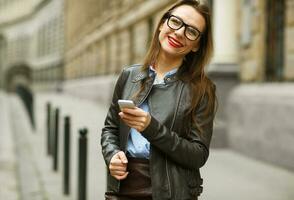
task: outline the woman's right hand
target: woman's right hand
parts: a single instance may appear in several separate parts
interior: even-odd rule
[[[118,180],[122,180],[126,178],[129,172],[127,172],[127,165],[128,161],[126,156],[124,152],[123,151],[119,151],[121,152],[116,153],[111,159],[109,166],[110,174],[115,178]]]

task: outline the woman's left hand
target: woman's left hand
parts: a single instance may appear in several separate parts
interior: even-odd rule
[[[123,111],[119,113],[119,115],[121,118],[129,127],[134,128],[139,132],[140,132],[144,131],[149,124],[150,124],[151,118],[150,114],[141,109],[137,107],[133,108],[125,108],[121,110]]]

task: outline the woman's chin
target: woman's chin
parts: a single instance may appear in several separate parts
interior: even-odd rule
[[[172,58],[179,57],[183,57],[185,56],[184,51],[179,49],[180,48],[175,49],[177,48],[166,47],[162,47],[162,51],[161,52],[167,56],[171,57]]]

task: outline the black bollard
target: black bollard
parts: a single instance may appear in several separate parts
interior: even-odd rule
[[[54,139],[54,148],[53,153],[54,151],[53,160],[53,167],[54,171],[58,171],[58,146],[59,130],[59,110],[57,107],[55,110],[55,122]]]
[[[51,124],[51,105],[48,101],[47,106],[47,120],[46,118],[47,124],[46,122],[47,126],[47,153],[48,155],[52,155],[51,144],[51,129],[52,131]]]
[[[78,130],[80,134],[79,141],[79,148],[78,169],[78,200],[86,200],[86,191],[87,173],[87,132],[88,132],[86,128]]]
[[[64,119],[64,168],[63,185],[63,190],[64,194],[69,195],[70,193],[70,185],[69,187],[70,181],[70,117],[68,116],[67,115]]]

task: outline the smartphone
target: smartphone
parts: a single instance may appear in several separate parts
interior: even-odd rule
[[[120,100],[122,99],[118,100],[118,102],[120,109],[127,108],[135,108],[136,107],[133,101],[131,100]]]

